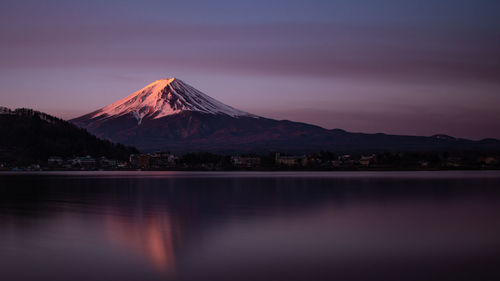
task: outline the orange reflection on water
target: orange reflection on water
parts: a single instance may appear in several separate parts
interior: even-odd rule
[[[126,216],[108,215],[105,222],[108,236],[110,242],[123,249],[125,249],[146,258],[160,271],[169,274],[175,272],[175,255],[173,231],[173,227],[170,217],[165,215],[159,218],[154,216],[142,217],[132,217]]]

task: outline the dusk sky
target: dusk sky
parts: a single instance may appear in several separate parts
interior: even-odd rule
[[[155,80],[175,76],[207,94],[234,107],[267,117],[312,123],[329,129],[340,128],[351,131],[420,135],[446,134],[475,139],[490,137],[500,138],[500,0],[388,1],[353,0],[339,1],[272,1],[268,0],[238,1],[221,0],[205,1],[61,1],[1,0],[0,8],[0,106],[33,108],[67,119],[95,110],[126,96]]]

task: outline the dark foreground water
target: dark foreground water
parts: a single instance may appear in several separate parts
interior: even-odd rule
[[[424,280],[500,280],[500,172],[494,172],[282,173],[186,173],[170,172],[158,173],[138,172],[128,173],[93,173],[0,174],[0,280],[112,280]]]

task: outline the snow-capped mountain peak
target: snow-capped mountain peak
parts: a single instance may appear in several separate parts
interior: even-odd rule
[[[249,113],[236,109],[216,100],[196,89],[179,79],[173,77],[166,79],[160,79],[155,81],[126,97],[100,109],[93,114],[92,118],[106,118],[122,116],[128,114],[132,114],[140,125],[144,118],[156,119],[186,111],[196,111],[209,114],[223,114],[235,117],[245,116],[248,117],[258,117]]]

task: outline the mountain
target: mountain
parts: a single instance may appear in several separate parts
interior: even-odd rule
[[[324,150],[343,152],[414,151],[423,150],[431,151],[465,149],[500,149],[500,141],[491,139],[476,141],[455,138],[443,135],[438,135],[430,137],[353,133],[338,129],[330,130],[317,126],[298,122],[270,119],[251,114],[226,105],[197,90],[183,81],[176,78],[158,80],[125,98],[95,111],[69,121],[100,137],[129,145],[135,146],[144,151],[165,150],[176,152],[207,151],[216,152],[256,152],[279,151],[297,153]]]
[[[108,117],[115,118],[127,115],[131,115],[137,120],[137,124],[140,125],[143,119],[157,119],[187,111],[204,113],[214,115],[227,115],[233,117],[257,117],[253,115],[236,109],[222,103],[210,97],[178,79],[171,78],[157,80],[138,91],[125,98],[87,115],[84,117],[96,120],[108,119]]]
[[[21,109],[11,110],[4,107],[0,107],[0,162],[23,164],[30,164],[34,162],[46,161],[51,156],[57,156],[66,157],[90,155],[95,157],[102,156],[119,160],[126,160],[131,153],[138,153],[137,149],[97,138],[89,133],[84,129],[78,127],[68,122],[50,115],[29,109]]]

